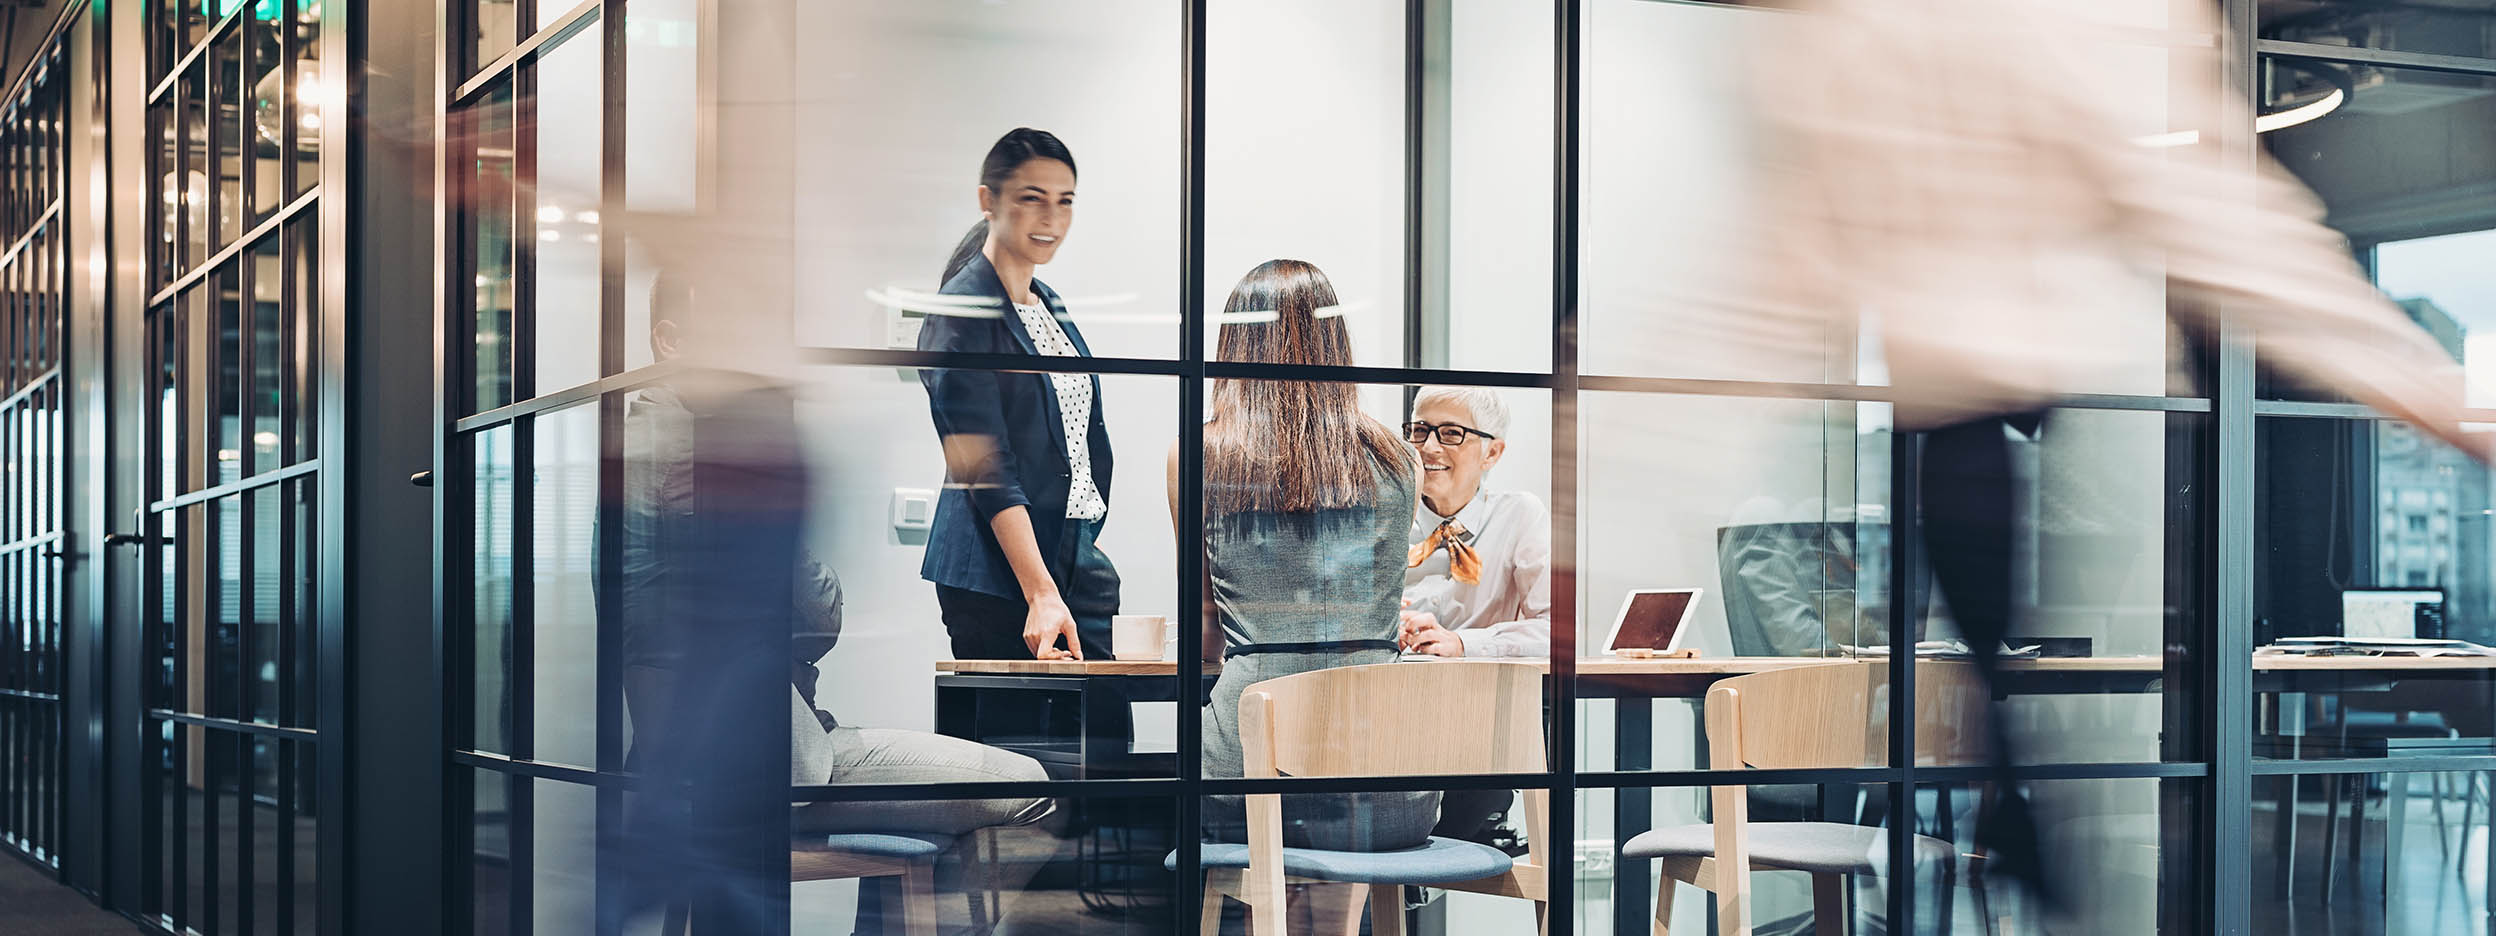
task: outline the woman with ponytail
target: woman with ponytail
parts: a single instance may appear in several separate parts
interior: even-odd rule
[[[932,523],[921,574],[934,585],[956,659],[1107,659],[1110,619],[1119,607],[1119,578],[1096,540],[1107,510],[1113,460],[1099,404],[1099,380],[1093,375],[923,368],[919,371],[945,454],[947,476]],[[1065,145],[1048,132],[1018,127],[995,142],[983,162],[976,195],[982,218],[959,243],[945,269],[941,293],[966,299],[927,316],[917,346],[924,351],[1089,357],[1088,347],[1057,294],[1035,278],[1036,269],[1052,260],[1072,225],[1076,164]]]

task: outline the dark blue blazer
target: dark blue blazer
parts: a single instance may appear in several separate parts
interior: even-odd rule
[[[936,506],[921,572],[926,581],[1019,600],[1021,589],[989,523],[996,513],[1016,505],[1026,505],[1052,579],[1066,584],[1065,557],[1055,548],[1064,530],[1071,483],[1069,457],[1052,382],[1048,374],[921,368],[918,375],[928,394],[935,428],[945,449],[946,480]],[[947,295],[994,297],[996,315],[928,315],[919,336],[918,349],[925,351],[1038,354],[1033,339],[1011,307],[994,267],[984,256],[976,256],[940,290]],[[1088,449],[1094,483],[1105,501],[1109,498],[1113,459],[1103,420],[1099,379],[1094,375]],[[1083,357],[1091,352],[1054,290],[1035,280],[1033,290]]]

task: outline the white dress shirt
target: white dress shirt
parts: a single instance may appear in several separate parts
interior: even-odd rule
[[[1548,657],[1550,638],[1550,516],[1541,500],[1529,493],[1481,491],[1452,518],[1466,530],[1463,538],[1481,560],[1480,582],[1470,585],[1456,581],[1450,574],[1448,551],[1443,547],[1406,572],[1403,591],[1412,611],[1431,613],[1462,642],[1467,657]],[[1408,538],[1412,544],[1423,543],[1445,519],[1422,502]]]
[[[1052,373],[1050,377],[1058,404],[1067,451],[1071,482],[1066,515],[1069,519],[1096,520],[1105,516],[1107,506],[1093,478],[1088,437],[1094,398],[1091,375],[1076,373]],[[1045,306],[1014,303],[1013,307],[1042,356],[1075,357],[1077,350]]]

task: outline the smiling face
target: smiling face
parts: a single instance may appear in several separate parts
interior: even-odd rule
[[[1072,225],[1076,175],[1066,163],[1054,159],[1034,158],[1018,167],[994,190],[984,184],[979,191],[980,206],[990,225],[989,246],[1034,267],[1050,262]]]
[[[1450,447],[1442,444],[1433,436],[1414,446],[1423,467],[1421,494],[1432,510],[1443,516],[1451,516],[1477,495],[1481,478],[1504,454],[1505,441],[1489,439],[1469,433],[1461,445]],[[1434,425],[1454,424],[1479,428],[1468,408],[1455,400],[1433,399],[1422,403],[1415,409],[1413,420]]]

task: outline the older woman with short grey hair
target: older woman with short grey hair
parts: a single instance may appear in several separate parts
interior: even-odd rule
[[[1550,626],[1550,519],[1547,507],[1532,493],[1484,489],[1484,478],[1507,453],[1509,413],[1495,390],[1475,387],[1427,387],[1419,392],[1403,432],[1422,462],[1421,504],[1411,530],[1401,641],[1406,651],[1452,657],[1548,657]]]

